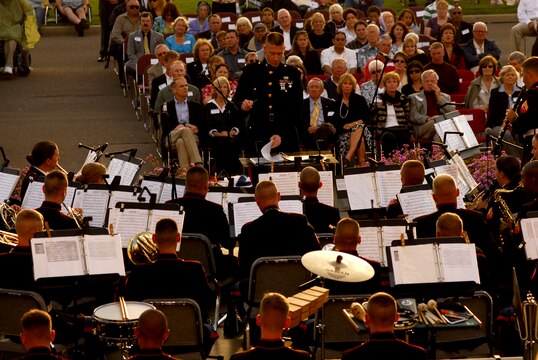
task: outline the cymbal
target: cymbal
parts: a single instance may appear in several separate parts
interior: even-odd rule
[[[301,261],[304,267],[313,273],[323,278],[343,282],[362,282],[371,279],[374,275],[374,269],[368,262],[358,257],[346,253],[335,251],[325,251],[320,250],[310,252],[302,256]]]

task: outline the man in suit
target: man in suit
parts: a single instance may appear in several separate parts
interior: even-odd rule
[[[155,56],[157,56],[158,62],[150,66],[147,71],[148,78],[148,82],[151,86],[153,79],[154,79],[166,73],[166,63],[165,58],[166,54],[169,50],[166,44],[158,44],[155,48]]]
[[[324,185],[321,181],[319,172],[314,167],[305,167],[300,174],[299,188],[303,197],[303,206],[304,212],[309,222],[314,228],[317,233],[332,233],[337,224],[340,219],[340,214],[338,209],[332,206],[325,204],[319,202],[317,195],[319,189]]]
[[[188,86],[187,81],[183,76],[173,81],[171,85],[171,89],[174,96],[174,100],[167,103],[167,119],[164,115],[164,110],[161,114],[161,121],[163,129],[163,143],[170,141],[169,147],[175,145],[177,152],[182,175],[185,176],[188,169],[193,165],[198,165],[203,163],[198,148],[198,136],[202,122],[202,109],[200,104],[187,99],[188,95]]]
[[[67,175],[61,171],[57,170],[53,170],[46,175],[43,190],[45,197],[45,199],[40,207],[35,210],[43,215],[44,221],[48,223],[49,227],[54,230],[76,229],[81,226],[74,218],[66,215],[61,212],[61,208],[67,194],[68,182]]]
[[[495,59],[499,60],[501,55],[501,49],[496,45],[495,41],[486,39],[487,33],[487,27],[485,23],[481,22],[476,22],[473,26],[473,38],[464,44],[462,48],[467,69],[471,69],[475,73],[478,69],[478,65],[480,61],[484,56],[489,55],[493,56]]]
[[[221,30],[222,26],[222,22],[220,16],[214,13],[208,18],[209,26],[209,30],[203,31],[198,34],[198,38],[204,38],[210,40],[211,44],[215,50],[219,48],[217,37],[217,33]]]
[[[368,309],[365,320],[365,325],[370,329],[370,339],[355,348],[345,351],[342,356],[342,360],[361,359],[394,359],[398,358],[419,360],[423,359],[427,359],[426,352],[423,348],[410,344],[396,338],[394,331],[394,323],[398,320],[399,316],[397,309],[397,302],[389,293],[380,292],[371,296],[368,301]]]
[[[287,51],[291,50],[293,40],[298,29],[295,25],[292,24],[292,17],[287,9],[280,9],[277,13],[277,19],[278,25],[269,30],[271,32],[278,32],[284,36],[284,40],[285,50]]]
[[[183,229],[183,233],[200,233],[207,236],[213,246],[213,251],[215,259],[217,271],[217,278],[225,278],[231,275],[235,275],[237,268],[237,260],[233,255],[225,256],[221,250],[221,246],[229,250],[231,255],[235,246],[235,240],[230,238],[230,230],[228,221],[221,205],[207,200],[206,198],[209,187],[209,176],[207,171],[202,167],[192,167],[187,171],[185,183],[186,188],[183,197],[174,200],[170,200],[169,203],[176,203],[183,207],[187,215],[184,220]],[[207,220],[211,218],[211,226],[208,226]]]
[[[300,131],[303,139],[303,145],[305,149],[312,150],[327,150],[330,144],[336,143],[336,129],[333,123],[335,115],[335,107],[333,99],[321,98],[324,89],[322,80],[316,77],[309,80],[307,89],[309,97],[303,100],[302,108],[301,125]]]
[[[29,360],[29,359],[52,360],[62,359],[53,354],[51,347],[51,343],[54,341],[56,333],[52,328],[52,321],[50,315],[44,311],[36,309],[32,309],[24,314],[21,320],[21,324],[22,330],[20,334],[21,341],[27,352],[21,359]]]
[[[282,256],[303,255],[309,251],[319,250],[320,246],[314,230],[304,215],[281,212],[279,208],[280,194],[276,186],[272,181],[265,180],[258,183],[255,190],[255,200],[262,214],[259,218],[244,225],[239,236],[239,254],[240,278],[247,281],[249,277],[251,268],[257,258],[269,256]]]
[[[154,78],[150,83],[151,87],[150,98],[150,110],[154,110],[156,112],[160,112],[160,107],[155,107],[156,100],[159,92],[161,90],[165,87],[171,84],[173,80],[173,76],[171,72],[171,67],[174,62],[179,61],[179,55],[176,51],[172,50],[168,50],[163,57],[162,61],[164,66],[164,72],[160,75]],[[185,73],[181,74],[181,70],[179,75],[185,76]],[[171,99],[167,100],[170,101]]]
[[[163,44],[164,40],[163,35],[152,30],[153,24],[153,16],[148,12],[143,12],[140,16],[140,28],[129,35],[128,41],[127,54],[128,60],[125,65],[127,74],[132,76],[136,76],[136,72],[137,62],[139,58],[146,54],[150,54],[155,52],[155,47],[159,44]],[[144,69],[140,69],[141,73]]]
[[[422,138],[431,140],[436,138],[439,142],[441,140],[435,132],[434,123],[434,117],[441,115],[440,108],[442,107],[441,111],[446,112],[452,111],[456,108],[452,105],[443,106],[451,100],[450,96],[441,92],[438,83],[439,77],[435,71],[430,69],[423,72],[421,76],[423,86],[423,90],[418,93],[409,96],[410,104],[410,120],[414,125],[415,137]]]

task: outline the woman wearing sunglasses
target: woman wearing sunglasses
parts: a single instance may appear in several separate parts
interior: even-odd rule
[[[408,96],[412,94],[420,92],[423,88],[422,83],[421,76],[423,72],[423,65],[417,60],[409,62],[406,69],[407,79],[407,84],[402,87],[401,91],[404,95]]]
[[[479,68],[478,73],[481,75],[470,83],[465,99],[465,108],[481,109],[487,112],[489,107],[489,102],[491,91],[492,90],[499,87],[500,83],[499,79],[494,75],[497,68],[497,60],[492,56],[488,55],[488,56],[483,57],[479,63]]]

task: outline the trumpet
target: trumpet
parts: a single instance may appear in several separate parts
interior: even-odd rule
[[[15,247],[18,243],[18,235],[16,234],[5,231],[0,230],[0,244],[6,245],[11,247]]]

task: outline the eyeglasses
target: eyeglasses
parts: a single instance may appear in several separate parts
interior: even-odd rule
[[[136,5],[130,5],[129,8],[133,10],[138,9],[140,9],[140,6]]]
[[[402,59],[396,59],[392,62],[397,63],[406,63],[406,61]]]
[[[157,56],[160,57],[164,56],[166,53],[167,52],[162,52],[164,53],[158,53]]]
[[[451,13],[454,14],[462,14],[461,10],[460,12],[455,11]]]
[[[423,72],[419,69],[413,69],[408,71],[410,75],[411,74],[415,74]]]
[[[494,68],[494,66],[490,64],[491,65],[483,65],[482,68]]]

